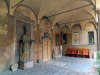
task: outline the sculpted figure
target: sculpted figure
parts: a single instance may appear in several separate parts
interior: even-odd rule
[[[30,38],[28,30],[24,29],[25,33],[23,35],[21,39],[20,48],[20,61],[23,61],[24,62],[29,60],[30,53],[31,45],[31,36]]]

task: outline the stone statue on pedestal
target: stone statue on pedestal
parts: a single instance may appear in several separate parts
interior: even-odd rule
[[[20,44],[20,60],[21,62],[25,62],[29,61],[29,57],[30,59],[29,55],[30,56],[31,44],[32,41],[28,31],[25,27],[24,29],[24,34],[22,36]]]
[[[32,68],[33,66],[33,58],[32,60],[30,59],[31,51],[31,43],[35,41],[33,40],[31,40],[31,35],[30,37],[29,32],[26,28],[25,26],[24,28],[24,34],[23,34],[21,39],[20,42],[20,54],[19,52],[20,56],[20,63],[19,61],[20,65],[20,68],[25,69]]]

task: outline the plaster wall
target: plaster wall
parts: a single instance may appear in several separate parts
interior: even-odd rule
[[[73,44],[73,33],[71,32],[72,33],[67,33],[67,39],[68,43],[67,44],[63,44],[63,55],[66,55],[67,53],[67,49],[70,48],[79,48],[86,49],[90,49],[90,58],[93,58],[93,52],[97,52],[97,32],[94,24],[92,23],[87,23],[86,26],[85,24],[83,28],[80,28],[83,30],[76,29],[79,27],[73,27],[75,28],[71,30],[74,31],[74,29],[77,33],[79,30],[80,34],[80,44],[77,45]],[[93,44],[89,44],[88,32],[90,31],[93,31],[94,33],[94,39],[95,43]]]

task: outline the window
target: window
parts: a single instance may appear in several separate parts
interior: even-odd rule
[[[63,44],[67,44],[67,34],[63,34]]]
[[[56,46],[59,45],[59,34],[55,34]]]
[[[94,32],[92,31],[90,32],[88,32],[89,42],[89,44],[94,44]]]

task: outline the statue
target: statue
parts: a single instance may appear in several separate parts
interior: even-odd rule
[[[22,69],[28,69],[33,67],[33,60],[30,56],[34,55],[33,54],[33,50],[32,52],[33,48],[31,51],[31,43],[34,42],[35,42],[35,40],[31,40],[31,35],[30,37],[29,32],[26,28],[25,26],[24,29],[24,33],[21,38],[19,43],[20,47],[19,48],[19,53],[20,57],[19,60],[20,58],[19,63],[19,67]],[[32,45],[33,45],[33,44],[32,43]]]
[[[21,62],[25,62],[29,61],[29,57],[30,59],[29,55],[30,56],[31,44],[32,41],[28,31],[25,27],[24,30],[24,34],[23,34],[21,39],[20,42],[20,60]]]

